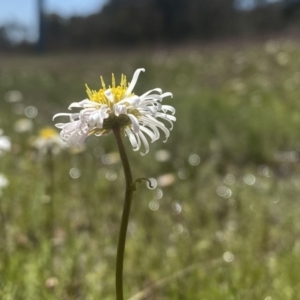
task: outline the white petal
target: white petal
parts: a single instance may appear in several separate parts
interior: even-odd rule
[[[135,86],[138,79],[139,75],[141,72],[145,72],[145,69],[143,68],[139,68],[141,69],[137,69],[134,74],[131,82],[125,93],[125,97],[129,95],[132,91]]]
[[[135,151],[139,150],[136,138],[135,136],[130,129],[126,128],[125,127],[125,131],[127,135],[129,138],[129,139],[134,151]]]
[[[119,103],[114,105],[114,112],[116,116],[119,116],[121,114],[127,114],[127,110],[126,106],[121,104],[121,105],[119,104],[120,102]]]
[[[79,135],[74,132],[66,141],[67,146],[70,147],[76,147],[81,146],[84,142],[88,135],[88,133],[85,133],[81,135]]]
[[[143,111],[145,112],[156,113],[158,110],[157,106],[153,105],[152,106],[144,105],[139,105],[138,109],[141,113]]]
[[[134,133],[135,136],[138,144],[137,149],[140,149],[141,145],[141,140],[139,134],[140,133]]]
[[[170,112],[174,115],[176,110],[175,109],[175,108],[169,105],[162,105],[161,109],[163,109],[161,110],[165,112],[168,111],[172,111]]]
[[[71,103],[71,105],[67,108],[70,110],[74,107],[78,108],[91,107],[96,107],[100,105],[88,99],[85,99],[79,102],[75,102]]]
[[[88,124],[91,129],[94,128],[98,120],[98,112],[94,112],[96,113],[90,115],[89,117]]]
[[[149,95],[143,98],[142,100],[144,101],[148,100],[157,101],[162,101],[162,96],[160,95],[154,94],[150,94],[152,95]]]
[[[176,117],[172,115],[164,113],[158,112],[157,115],[157,117],[161,118],[165,120],[174,122],[176,121]]]
[[[140,128],[139,127],[139,123],[136,117],[131,114],[128,114],[128,116],[130,119],[132,123],[132,128],[134,133],[135,133],[139,132]]]
[[[151,139],[151,142],[153,142],[159,138],[159,136],[156,136],[158,135],[154,133],[146,127],[145,126],[141,126],[140,124],[140,130],[143,131],[148,134],[148,135]]]
[[[156,89],[153,89],[145,93],[141,96],[139,97],[142,98],[143,98],[155,91],[156,91],[161,94],[162,92],[163,91],[159,88],[154,88]]]
[[[163,98],[170,96],[172,98],[173,98],[173,94],[171,92],[167,92],[165,93],[164,93],[160,96]]]
[[[144,153],[141,152],[140,151],[141,155],[146,155],[149,151],[149,144],[143,133],[140,131],[138,134],[140,137],[144,145],[146,152]]]
[[[62,127],[66,124],[64,123],[59,123],[55,124],[55,127],[60,128],[64,128]]]
[[[118,104],[128,103],[129,104],[134,107],[136,107],[140,104],[141,100],[139,96],[135,95],[134,96],[126,98],[118,102]]]
[[[107,112],[109,109],[107,105],[101,105],[100,109],[91,108],[82,110],[81,113],[80,120],[90,128],[92,128],[91,129],[95,127],[100,128],[104,127],[103,126],[104,119],[106,119],[109,115]]]
[[[107,98],[110,102],[114,102],[114,97],[111,91],[111,89],[107,89],[104,93]]]
[[[64,126],[61,128],[65,131],[72,131],[76,130],[77,127],[79,122],[81,121],[71,121],[73,122],[64,123]]]
[[[80,119],[80,113],[72,113],[74,114],[70,114],[70,116],[69,116],[71,121],[74,121],[78,119],[79,117]]]
[[[103,120],[104,119],[109,117],[109,110],[110,110],[107,105],[103,105],[100,109]]]
[[[173,115],[169,115],[162,113],[157,113],[157,117],[161,118],[169,122],[171,126],[170,130],[174,129],[173,128],[173,122],[177,120],[176,119]]]
[[[58,113],[54,115],[52,120],[54,120],[56,117],[61,116],[70,116],[73,114],[71,113]]]
[[[160,133],[156,126],[149,124],[148,123],[148,127],[150,127],[155,135],[156,139],[159,139],[160,137]]]
[[[149,124],[159,128],[164,132],[166,136],[166,140],[163,142],[166,142],[168,137],[169,137],[170,133],[168,129],[167,129],[163,123],[157,120],[151,116],[149,115],[150,116],[146,115],[148,116],[143,116],[140,118],[144,123],[144,125],[148,125]]]

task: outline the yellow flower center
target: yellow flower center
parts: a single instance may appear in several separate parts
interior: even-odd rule
[[[42,129],[39,132],[39,137],[46,139],[50,139],[58,135],[57,131],[50,127],[46,127]]]
[[[85,85],[87,94],[90,100],[97,103],[101,105],[107,105],[110,110],[108,118],[104,119],[103,128],[99,129],[99,128],[94,129],[88,134],[104,134],[115,126],[122,128],[126,127],[131,125],[131,121],[127,114],[120,114],[119,116],[115,116],[113,112],[113,108],[115,104],[119,102],[125,98],[125,95],[129,85],[127,82],[126,76],[122,74],[121,77],[120,85],[116,85],[116,82],[114,74],[112,74],[112,84],[107,89],[105,84],[102,76],[99,77],[101,82],[102,88],[97,91],[89,88],[87,84]],[[140,117],[140,113],[138,109],[132,108],[128,108],[128,112],[136,117]],[[105,94],[105,90],[110,89],[112,95],[114,100],[112,103]],[[134,93],[129,93],[131,94],[126,95],[130,97],[134,95]],[[126,103],[124,103],[125,106],[130,106]]]
[[[122,74],[121,79],[120,85],[116,86],[116,83],[114,74],[112,74],[112,85],[108,87],[110,89],[112,94],[114,98],[114,102],[113,103],[106,97],[105,92],[107,89],[104,82],[103,78],[101,75],[100,77],[102,88],[97,91],[95,90],[91,90],[88,86],[86,83],[86,91],[88,96],[91,101],[101,104],[105,104],[112,108],[115,103],[117,103],[123,99],[124,97],[129,84],[127,82],[126,76]],[[133,96],[132,92],[129,96]]]

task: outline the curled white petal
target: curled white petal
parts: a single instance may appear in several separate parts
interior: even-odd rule
[[[102,105],[100,109],[89,112],[90,111],[86,111],[87,115],[87,120],[88,120],[87,124],[89,128],[95,128],[93,127],[99,128],[103,128],[104,119],[108,118],[109,114],[107,113],[108,109],[107,105]]]
[[[163,112],[172,111],[170,112],[174,115],[176,110],[175,109],[175,108],[169,105],[162,105],[161,109],[162,109]]]
[[[134,74],[131,82],[125,93],[125,97],[129,95],[133,90],[133,89],[135,86],[138,79],[139,75],[141,72],[145,72],[145,69],[143,68],[139,68],[141,69],[137,69]]]
[[[71,104],[68,108],[70,111],[73,108],[82,108],[93,107],[97,107],[97,103],[94,102],[88,99],[85,99],[79,102],[75,102],[71,103]]]
[[[129,137],[129,140],[132,146],[134,151],[138,151],[139,149],[135,134],[128,128],[125,128],[126,135]]]
[[[123,104],[128,104],[133,107],[138,107],[141,101],[141,98],[135,95],[134,96],[126,98],[120,101],[116,104],[114,105]]]
[[[56,117],[63,116],[70,116],[73,114],[69,113],[58,113],[54,115],[52,119],[53,121]]]
[[[120,102],[119,103],[114,105],[114,112],[116,116],[119,116],[121,114],[127,114],[127,109],[125,105],[119,104]]]
[[[128,116],[130,119],[132,123],[132,128],[134,133],[138,133],[140,131],[139,122],[137,118],[131,114],[128,114]]]
[[[145,97],[153,92],[157,92],[161,94],[162,94],[162,89],[158,88],[156,88],[151,90],[150,90],[142,95],[141,94],[140,98],[144,98]]]
[[[100,106],[95,102],[93,107],[85,108],[78,113],[59,113],[54,116],[54,118],[62,116],[68,116],[71,122],[63,123],[58,123],[54,125],[61,130],[60,136],[67,146],[72,147],[77,147],[82,145],[92,129],[93,130],[98,128],[102,130],[103,126],[104,120],[109,117],[108,106],[104,104],[105,105]],[[81,105],[77,103],[71,107],[77,107],[76,105]],[[81,108],[88,102],[82,103]]]
[[[148,117],[143,117],[142,119],[144,123],[144,125],[151,125],[156,127],[160,129],[165,133],[166,139],[164,142],[166,142],[170,134],[169,130],[168,130],[164,124],[153,117],[151,116],[146,116]]]
[[[144,126],[140,126],[140,130],[146,133],[150,138],[152,143],[159,138],[159,136],[146,127]]]
[[[170,92],[165,92],[167,93],[163,93],[161,96],[162,98],[166,97],[170,97],[173,98],[173,94]]]
[[[146,153],[141,152],[140,151],[141,155],[146,155],[149,151],[149,144],[142,131],[141,130],[138,134],[141,140],[142,141],[146,151],[144,152]]]

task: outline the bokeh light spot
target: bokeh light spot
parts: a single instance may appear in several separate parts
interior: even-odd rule
[[[111,170],[107,172],[106,173],[106,178],[111,181],[112,181],[116,180],[118,176],[117,172]]]
[[[248,173],[250,174],[246,174],[243,178],[244,183],[248,185],[253,185],[256,181],[256,177],[252,174]]]
[[[32,106],[29,106],[25,108],[25,113],[26,117],[33,119],[34,118],[38,115],[38,111],[36,107]]]
[[[74,167],[72,168],[71,168],[69,173],[70,177],[74,179],[78,179],[81,175],[81,173],[79,169]]]
[[[232,174],[228,174],[224,177],[223,182],[226,184],[231,185],[235,183],[235,176]]]
[[[228,188],[224,186],[218,186],[216,190],[216,193],[221,197],[226,198],[230,198],[232,194],[232,193],[231,189]]]
[[[173,211],[177,214],[180,214],[182,211],[182,207],[178,202],[174,202],[173,204],[172,202],[172,207]]]
[[[196,154],[191,154],[188,159],[188,161],[190,165],[195,166],[199,165],[201,160],[199,156]]]
[[[160,206],[158,201],[154,200],[153,200],[149,202],[149,209],[153,211],[157,211],[158,210]]]
[[[231,263],[229,262],[233,262],[234,258],[234,256],[232,252],[228,251],[223,254],[223,258],[225,261]]]

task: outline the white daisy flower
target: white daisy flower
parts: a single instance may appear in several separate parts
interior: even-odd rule
[[[7,152],[11,150],[11,144],[10,139],[6,136],[4,136],[2,135],[3,131],[4,130],[0,129],[0,156],[5,152]]]
[[[31,140],[31,142],[32,146],[39,150],[40,153],[45,154],[50,150],[55,154],[59,153],[61,149],[65,147],[65,143],[63,143],[57,131],[55,130],[51,127],[43,127],[39,132],[39,136]]]
[[[119,127],[123,135],[128,137],[132,146],[135,151],[139,150],[143,144],[145,151],[142,155],[149,153],[149,144],[146,138],[147,135],[153,143],[160,138],[160,131],[162,131],[167,139],[173,126],[173,122],[176,121],[175,115],[175,110],[172,106],[160,104],[164,98],[173,95],[169,92],[163,93],[160,88],[156,88],[149,91],[140,96],[136,95],[132,92],[137,82],[140,73],[145,71],[145,69],[137,69],[134,74],[131,83],[127,84],[126,76],[122,75],[120,85],[116,86],[114,74],[112,74],[112,86],[106,87],[102,77],[101,78],[102,88],[97,91],[91,90],[86,86],[89,99],[86,99],[80,102],[75,102],[70,105],[68,109],[77,108],[82,109],[76,113],[58,113],[53,117],[64,116],[68,116],[71,122],[65,123],[59,123],[55,126],[61,129],[60,137],[64,140],[67,146],[76,147],[82,145],[88,136],[93,134],[100,136],[109,133],[113,127]],[[161,120],[167,121],[171,127],[169,130]]]

